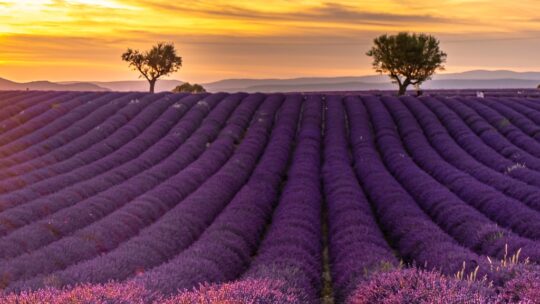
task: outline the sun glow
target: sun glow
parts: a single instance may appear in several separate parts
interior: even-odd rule
[[[533,50],[540,47],[540,19],[537,15],[540,5],[537,0],[526,0],[518,2],[474,0],[437,0],[425,1],[399,0],[343,0],[339,1],[305,0],[239,0],[235,1],[213,0],[181,1],[147,0],[0,0],[0,76],[20,81],[33,80],[37,78],[56,80],[88,80],[103,79],[103,75],[112,79],[135,77],[118,58],[126,47],[146,48],[158,41],[171,41],[177,44],[185,63],[177,77],[197,81],[205,81],[228,77],[275,77],[357,75],[371,72],[369,58],[363,56],[373,37],[381,33],[403,31],[429,32],[438,36],[449,53],[448,71],[462,70],[471,67],[501,68],[509,66],[517,70],[540,69],[540,65]],[[58,69],[50,69],[50,65],[56,65]]]
[[[65,2],[69,4],[75,4],[90,5],[103,7],[107,8],[126,9],[133,8],[129,6],[122,4],[117,1],[105,0],[66,0]]]

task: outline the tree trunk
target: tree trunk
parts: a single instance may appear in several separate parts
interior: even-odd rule
[[[400,96],[405,95],[407,88],[411,83],[411,80],[408,78],[407,78],[401,83],[399,83],[399,90],[398,95]]]
[[[407,84],[400,84],[399,86],[399,90],[398,95],[400,96],[405,95],[407,88]]]
[[[155,89],[155,86],[156,80],[151,80],[149,81],[150,87],[149,92],[152,93],[154,93]]]

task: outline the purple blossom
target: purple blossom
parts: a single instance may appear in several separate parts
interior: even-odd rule
[[[255,280],[251,279],[232,283],[228,283],[217,285],[205,285],[194,291],[180,293],[179,295],[171,297],[163,302],[165,304],[206,304],[229,303],[256,304],[270,304],[274,303],[287,304],[298,304],[309,303],[308,299],[302,296],[302,293],[286,284],[285,282],[265,279],[261,280]]]
[[[445,277],[438,273],[413,269],[406,269],[380,274],[375,276],[369,281],[359,285],[357,289],[347,302],[349,304],[369,304],[373,303],[390,304],[403,304],[407,303],[430,304],[464,303],[469,304],[480,304],[495,303],[495,293],[486,286],[480,283],[471,283]]]
[[[537,90],[488,90],[481,100],[470,90],[427,91],[422,97],[394,97],[389,91],[267,94],[223,93],[197,95],[95,92],[0,92],[0,303],[319,303],[329,298],[339,303],[539,303],[540,219],[540,107]]]

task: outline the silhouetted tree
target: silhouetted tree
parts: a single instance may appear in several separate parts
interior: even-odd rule
[[[419,85],[430,78],[438,70],[444,70],[444,64],[448,55],[439,49],[439,41],[431,35],[402,32],[396,35],[383,35],[373,40],[375,45],[366,54],[373,58],[373,67],[379,73],[387,73],[393,81],[399,85],[399,95],[405,94],[406,90],[409,85]]]
[[[146,78],[150,85],[150,92],[154,94],[155,85],[156,81],[162,76],[167,76],[179,70],[182,65],[182,57],[177,56],[175,47],[173,43],[159,43],[151,48],[152,49],[143,53],[138,50],[133,50],[129,48],[126,52],[122,54],[122,60],[128,62],[130,67],[140,72],[142,77]]]
[[[537,87],[537,89],[540,89],[540,83]]]
[[[187,82],[175,87],[172,92],[177,93],[205,93],[206,91],[202,85],[197,84],[193,84],[193,85]]]

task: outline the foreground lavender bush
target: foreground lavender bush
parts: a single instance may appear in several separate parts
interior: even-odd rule
[[[95,285],[87,284],[78,286],[72,289],[61,289],[47,288],[32,292],[26,292],[19,294],[0,295],[0,303],[5,304],[75,304],[198,304],[230,304],[234,303],[251,304],[269,304],[273,303],[288,304],[297,304],[310,303],[307,299],[300,296],[300,292],[287,286],[286,282],[273,280],[245,280],[237,282],[215,285],[202,285],[198,290],[181,292],[167,298],[160,294],[149,290],[138,284],[128,283],[111,283],[103,285]]]
[[[540,303],[540,273],[536,271],[536,272],[529,271],[517,276],[513,279],[509,281],[499,295],[498,301],[501,303],[531,303]]]
[[[17,294],[0,295],[0,304],[39,304],[43,303],[58,304],[159,304],[269,304],[276,303],[285,304],[318,303],[312,298],[307,296],[305,292],[292,286],[288,281],[268,279],[245,279],[240,281],[213,285],[203,284],[197,290],[179,292],[167,297],[158,292],[145,288],[141,285],[132,283],[87,284],[65,289],[48,288]],[[401,269],[372,275],[370,279],[360,283],[345,303],[349,304],[379,303],[386,304],[404,304],[408,303],[427,304],[438,303],[483,304],[540,303],[540,272],[517,266],[514,278],[501,287],[494,287],[483,280],[472,282],[444,276],[437,272],[414,269]]]
[[[108,284],[104,285],[81,285],[71,289],[63,289],[47,288],[32,292],[24,292],[19,295],[11,294],[2,296],[0,293],[0,303],[7,304],[41,304],[45,303],[50,304],[140,304],[155,303],[163,303],[163,298],[159,295],[141,287],[141,286],[133,284]]]
[[[304,286],[296,286],[287,280],[264,278],[258,279],[248,278],[239,281],[212,285],[204,283],[197,289],[189,291],[182,291],[166,296],[158,291],[133,282],[101,284],[86,284],[64,289],[46,288],[30,292],[23,292],[19,294],[0,294],[0,303],[5,304],[71,304],[75,303],[100,304],[231,304],[267,304],[278,303],[282,304],[319,303],[305,291]],[[444,276],[438,272],[415,269],[398,269],[390,272],[371,273],[369,280],[362,281],[346,301],[336,303],[358,304],[371,303],[394,304],[424,303],[497,304],[519,304],[540,303],[540,273],[536,267],[519,264],[509,264],[504,267],[513,274],[503,286],[497,287],[482,279],[473,281]]]
[[[186,292],[170,298],[162,303],[167,304],[212,304],[223,303],[262,304],[280,303],[281,304],[295,304],[310,303],[307,299],[301,296],[299,292],[289,286],[284,281],[268,280],[251,280],[253,279],[236,282],[210,286],[203,286],[197,291]]]
[[[479,304],[490,303],[495,303],[495,293],[480,283],[472,283],[445,277],[438,273],[425,271],[414,269],[406,269],[380,274],[367,283],[360,285],[356,291],[348,300],[348,304],[368,304],[375,303],[388,304],[409,303],[428,304],[438,303],[442,304],[459,303]]]

